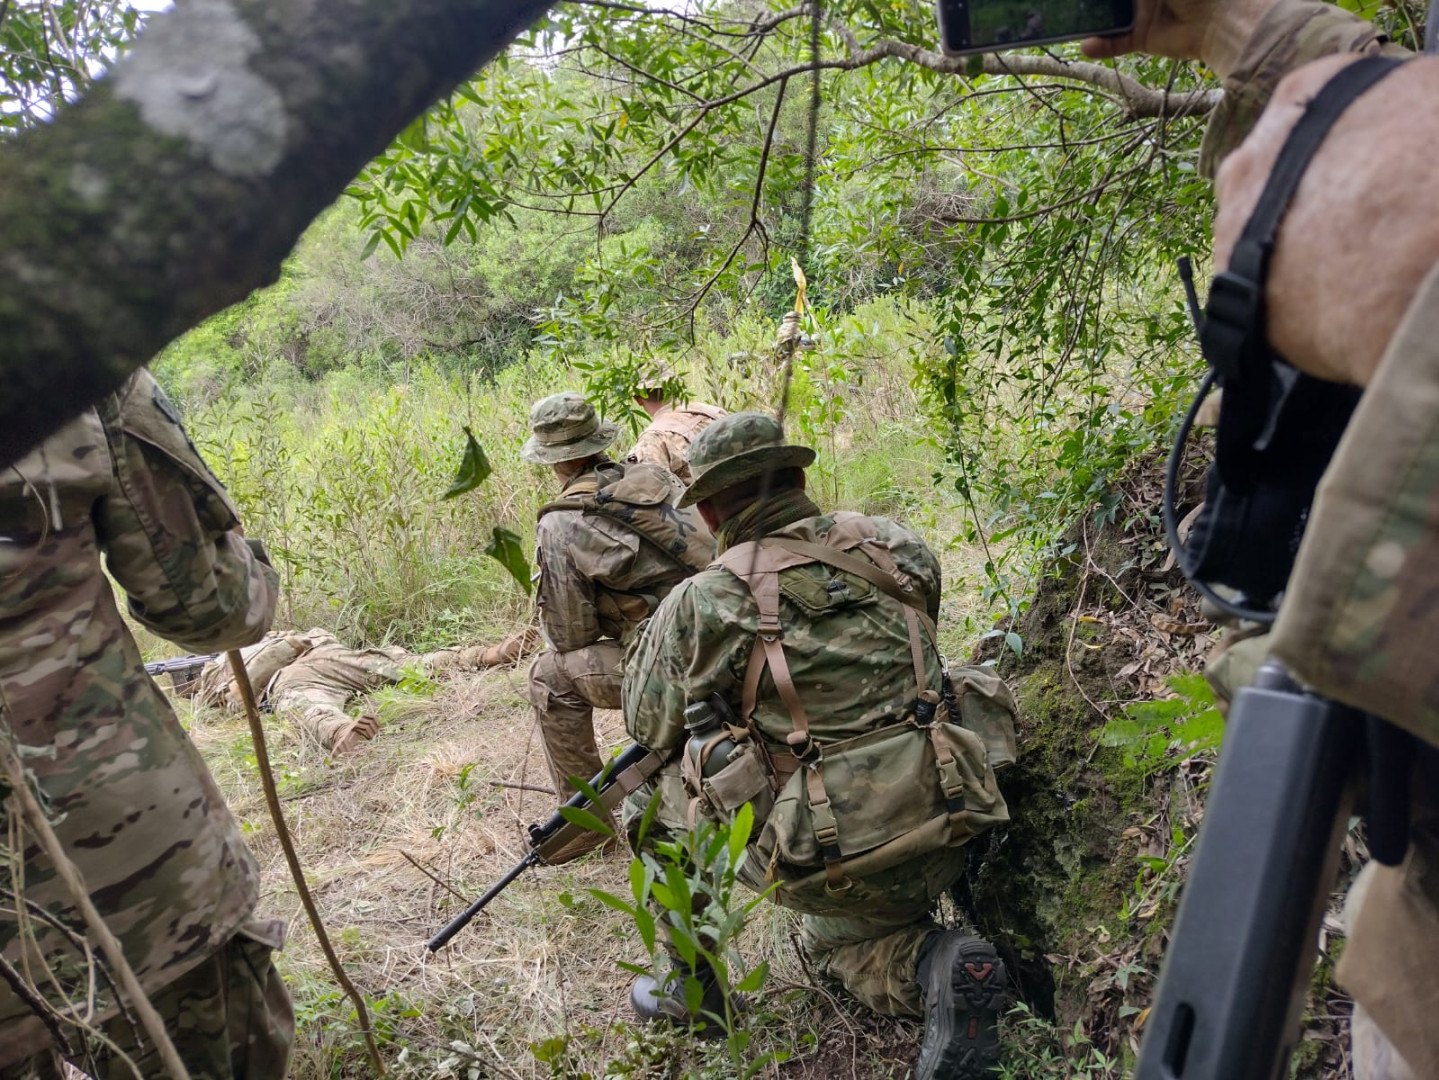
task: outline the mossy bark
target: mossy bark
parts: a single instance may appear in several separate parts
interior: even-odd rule
[[[56,427],[111,390],[183,331],[277,277],[280,263],[309,222],[400,129],[490,58],[548,7],[548,0],[324,0],[278,4],[265,0],[193,0],[157,18],[126,58],[79,103],[46,124],[0,146],[0,464],[9,464]]]

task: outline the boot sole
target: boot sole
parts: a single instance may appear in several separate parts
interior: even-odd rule
[[[915,1069],[915,1080],[986,1080],[995,1075],[998,1059],[998,1018],[1007,990],[1007,972],[992,945],[980,939],[956,937],[940,942],[930,963],[929,983],[923,988],[926,1012],[925,1035]]]

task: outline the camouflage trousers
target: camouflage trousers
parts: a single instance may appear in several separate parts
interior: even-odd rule
[[[934,903],[961,877],[967,862],[967,851],[955,847],[903,862],[885,871],[857,879],[844,894],[830,894],[823,885],[802,889],[789,889],[775,901],[802,914],[798,942],[806,963],[818,974],[839,983],[861,1003],[883,1015],[922,1017],[922,996],[916,973],[919,952],[925,940],[943,929],[933,918]],[[668,765],[649,784],[632,793],[622,806],[622,820],[632,848],[637,849],[638,825],[655,790],[662,803],[642,845],[647,852],[687,827],[688,802],[675,765]],[[766,887],[757,858],[751,857],[738,877],[757,892]]]
[[[598,773],[602,765],[595,741],[593,714],[595,708],[620,708],[624,648],[616,641],[604,641],[565,653],[547,649],[536,658],[529,672],[529,692],[556,792],[562,800],[574,791],[567,778],[577,776],[587,779]]]
[[[353,719],[345,710],[348,703],[356,692],[346,687],[315,685],[299,685],[285,688],[271,697],[271,704],[275,712],[290,717],[301,731],[316,738],[325,748],[332,750],[336,737],[351,725]]]
[[[271,959],[283,936],[278,922],[249,922],[201,964],[149,996],[193,1080],[282,1080],[286,1073],[294,1037],[294,1017],[290,997]],[[117,1017],[101,1025],[104,1034],[125,1056],[97,1043],[88,1056],[75,1055],[71,1063],[96,1080],[132,1080],[137,1074],[125,1059],[132,1060],[142,1080],[167,1080],[170,1075],[156,1052],[124,1018]],[[60,1054],[49,1051],[0,1071],[0,1080],[62,1080],[64,1073]]]

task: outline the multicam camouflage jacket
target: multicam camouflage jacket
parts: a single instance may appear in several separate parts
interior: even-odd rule
[[[1310,0],[1279,0],[1263,16],[1234,69],[1224,81],[1224,95],[1207,128],[1201,152],[1200,171],[1212,179],[1223,159],[1243,141],[1257,122],[1283,76],[1316,59],[1338,53],[1408,56],[1407,51],[1389,42],[1388,37],[1367,22],[1333,4]]]
[[[686,485],[690,484],[691,476],[687,456],[689,448],[695,437],[710,423],[726,414],[724,409],[701,403],[686,403],[678,405],[664,405],[653,417],[650,425],[641,433],[626,459],[626,463],[648,463],[660,466],[674,474]]]
[[[847,588],[834,590],[830,568],[812,564],[785,571],[782,577],[784,641],[791,676],[810,715],[815,736],[829,742],[861,734],[885,720],[897,721],[913,701],[915,681],[906,622],[898,605],[878,602],[871,584],[846,574]],[[622,694],[628,734],[642,745],[663,754],[675,750],[684,741],[683,714],[687,705],[717,691],[737,711],[758,625],[758,611],[746,584],[727,570],[715,566],[678,585],[660,606],[629,657]],[[891,521],[875,517],[876,534],[925,599],[931,619],[938,613],[941,568],[920,537]],[[782,745],[793,724],[768,675],[758,692],[755,716],[757,729],[775,745]],[[769,534],[820,543],[835,521],[831,516],[806,517],[772,530]],[[938,653],[927,649],[928,684],[940,686],[941,674]]]
[[[1421,287],[1374,374],[1320,487],[1269,647],[1301,681],[1325,695],[1385,718],[1439,746],[1439,685],[1432,644],[1439,630],[1433,601],[1439,592],[1439,441],[1439,272],[1437,268]],[[1281,0],[1266,12],[1225,85],[1225,97],[1206,134],[1200,166],[1209,176],[1250,131],[1285,75],[1314,60],[1337,53],[1408,55],[1372,25],[1334,5],[1313,0]]]
[[[102,557],[137,623],[189,651],[205,653],[248,644],[262,636],[273,615],[277,579],[239,534],[236,510],[189,441],[171,404],[143,369],[105,403],[72,422],[0,477],[0,737],[14,740],[61,840],[79,868],[94,900],[146,988],[162,987],[204,959],[245,921],[256,902],[258,870],[205,766],[158,688],[144,672],[140,654],[120,615]],[[85,1001],[86,965],[67,937],[49,923],[84,929],[47,860],[28,844],[0,858],[0,952],[63,1009],[56,987],[41,974],[48,967],[71,1000]],[[49,1043],[45,1027],[5,980],[0,980],[0,1068],[30,1056]],[[20,826],[5,801],[0,804],[0,849]]]
[[[559,652],[574,651],[606,638],[625,642],[677,583],[707,564],[713,553],[713,540],[696,511],[674,509],[672,498],[684,489],[673,475],[651,465],[628,466],[608,461],[571,479],[557,501],[541,509],[535,537],[540,578],[537,601],[541,628],[548,643]],[[657,545],[611,513],[593,513],[579,507],[599,489],[622,482],[664,517],[671,537]]]

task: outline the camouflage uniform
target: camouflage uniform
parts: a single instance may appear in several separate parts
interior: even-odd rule
[[[127,596],[129,614],[149,630],[195,652],[242,646],[261,637],[273,614],[277,578],[239,534],[236,511],[189,441],[172,407],[150,375],[142,370],[112,397],[63,428],[0,478],[0,737],[14,738],[57,834],[197,1078],[240,1075],[249,1061],[267,1064],[265,1075],[282,1076],[294,1027],[287,996],[271,965],[270,952],[281,944],[281,925],[252,921],[259,872],[213,780],[158,687],[145,675],[138,649],[122,619],[101,559]],[[84,929],[47,860],[23,841],[0,868],[0,949],[57,1009],[86,999],[87,962],[62,927]],[[0,1076],[57,1075],[46,1027],[8,982],[0,978]],[[93,1023],[106,1028],[123,1048],[138,1046],[102,978]],[[0,804],[0,837],[24,831],[7,802]],[[81,1065],[85,1062],[77,1029],[61,1024]],[[24,896],[26,917],[16,918],[15,895]],[[144,1076],[165,1075],[147,1056]],[[96,1075],[111,1076],[114,1064],[99,1062]]]
[[[740,877],[758,890],[778,878],[777,902],[803,913],[800,946],[816,969],[837,980],[869,1007],[886,1014],[921,1016],[921,994],[915,971],[922,946],[941,929],[930,915],[934,901],[960,877],[967,855],[959,846],[943,848],[851,880],[848,890],[832,890],[814,867],[777,866],[756,848],[760,832]],[[882,603],[866,580],[813,563],[781,572],[783,641],[790,675],[816,738],[827,745],[895,723],[915,706],[916,670],[902,605]],[[674,588],[646,627],[626,666],[623,698],[627,730],[639,744],[670,756],[686,741],[681,719],[687,705],[715,693],[737,707],[759,630],[760,613],[746,583],[718,563]],[[837,523],[798,491],[785,491],[755,503],[719,527],[720,552],[746,541],[775,536],[821,544]],[[869,518],[873,533],[923,598],[931,621],[938,613],[941,568],[919,536],[884,518]],[[640,817],[656,790],[660,803],[647,843],[688,826],[689,800],[679,778],[680,767],[672,763],[624,804],[624,819],[633,843]],[[697,470],[714,457],[730,456],[729,449],[781,439],[777,422],[741,412],[710,428],[694,449]],[[771,675],[765,674],[756,689],[754,727],[773,759],[793,758],[785,737],[796,728]],[[768,468],[804,467],[815,457],[806,447],[771,447],[804,453],[766,459]],[[931,642],[925,646],[923,660],[929,686],[940,685],[941,661]],[[704,500],[715,492],[703,470],[684,501]],[[996,792],[989,807],[994,822],[1007,816]],[[740,464],[725,477],[724,487],[747,479]],[[882,805],[893,788],[861,796]],[[858,797],[854,791],[831,791],[830,798],[847,801]],[[906,776],[902,787],[914,787],[916,778]]]
[[[540,575],[537,599],[541,630],[550,648],[538,656],[530,670],[530,690],[556,792],[571,792],[570,776],[592,777],[601,767],[593,730],[593,708],[619,708],[624,649],[635,628],[652,613],[669,591],[703,562],[684,565],[615,518],[574,509],[542,510],[536,532],[537,561]],[[530,463],[552,465],[599,455],[617,435],[614,425],[598,420],[592,406],[576,393],[561,393],[538,401],[530,414],[534,434],[521,454]],[[627,468],[652,469],[648,466],[627,467],[602,458],[564,484],[560,502],[625,476]],[[708,532],[693,511],[674,511],[687,529],[706,538],[702,545],[710,551]],[[654,469],[655,475],[677,498],[683,487],[670,475]]]
[[[701,403],[685,403],[674,405],[666,403],[652,417],[650,425],[639,436],[626,459],[626,463],[650,463],[666,469],[688,486],[691,479],[690,469],[687,457],[691,443],[703,429],[715,420],[727,415],[724,409]]]
[[[1437,629],[1432,598],[1439,593],[1439,438],[1439,276],[1436,270],[1421,287],[1368,386],[1318,494],[1269,646],[1297,678],[1330,697],[1380,716],[1439,746],[1439,669],[1432,652]],[[1421,1075],[1433,1075],[1439,1054],[1439,881],[1439,791],[1419,791],[1405,866],[1367,868],[1352,907],[1351,935],[1337,971],[1340,982],[1356,997],[1356,1075],[1367,1080],[1396,1080],[1409,1074],[1399,1055]],[[1209,175],[1249,132],[1284,75],[1311,61],[1335,53],[1406,55],[1372,26],[1333,5],[1302,0],[1282,0],[1265,14],[1225,86],[1225,98],[1206,135],[1201,164]],[[1242,683],[1262,649],[1256,638],[1239,645],[1214,673],[1226,694]]]
[[[404,667],[413,663],[431,675],[455,669],[512,663],[538,642],[538,635],[529,628],[509,637],[501,646],[450,648],[417,655],[397,646],[374,649],[352,649],[324,629],[314,628],[304,634],[277,632],[241,652],[257,696],[277,713],[294,719],[300,730],[317,739],[327,749],[350,748],[339,743],[356,725],[346,708],[358,695],[402,681]],[[233,682],[228,661],[222,657],[206,666],[196,689],[196,697],[204,703],[238,709],[242,702]]]

